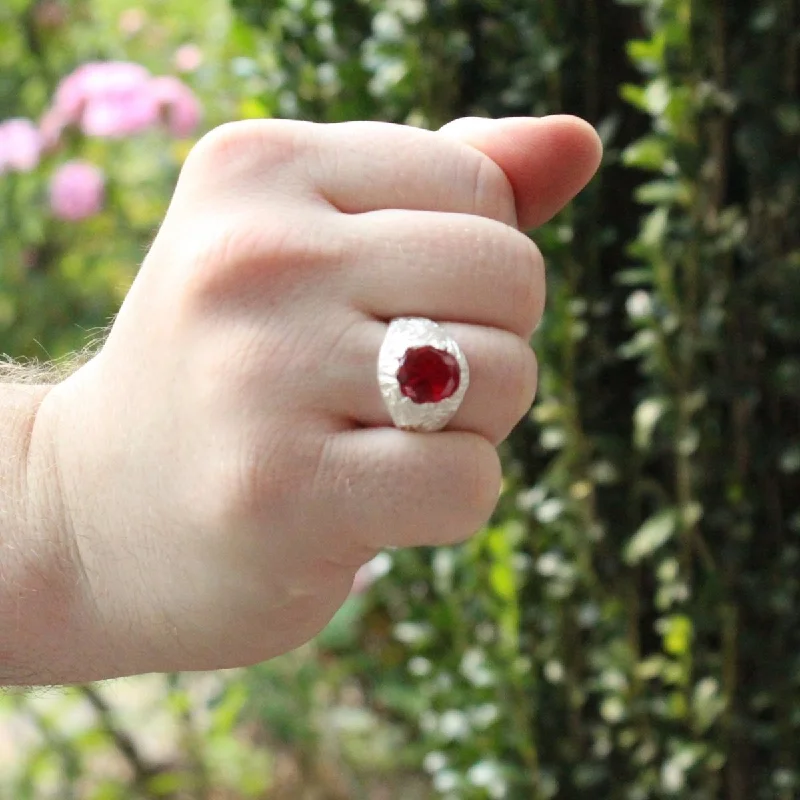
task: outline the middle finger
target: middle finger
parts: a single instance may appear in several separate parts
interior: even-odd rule
[[[340,219],[340,234],[346,242],[344,251],[348,253],[345,292],[358,310],[383,320],[389,320],[398,316],[423,316],[439,321],[463,322],[498,328],[528,339],[542,316],[545,297],[545,275],[543,259],[538,249],[526,235],[500,222],[476,216],[438,212],[395,210],[381,210]]]

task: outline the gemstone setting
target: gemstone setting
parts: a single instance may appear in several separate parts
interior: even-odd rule
[[[449,352],[430,346],[408,348],[401,362],[397,377],[401,393],[417,404],[438,403],[452,396],[457,390],[460,383],[460,370],[457,359]]]
[[[458,344],[443,326],[424,318],[398,318],[390,322],[378,356],[377,373],[379,388],[392,421],[397,428],[416,431],[438,431],[445,427],[455,414],[464,398],[469,384],[469,367],[465,356]]]

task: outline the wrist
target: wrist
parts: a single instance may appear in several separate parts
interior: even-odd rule
[[[0,388],[3,419],[4,459],[0,468],[1,508],[5,522],[0,537],[3,546],[2,577],[0,584],[0,684],[21,684],[28,685],[75,682],[83,679],[82,651],[90,626],[88,594],[82,573],[73,532],[67,523],[61,494],[59,470],[50,415],[43,413],[53,386],[47,385],[3,384]]]

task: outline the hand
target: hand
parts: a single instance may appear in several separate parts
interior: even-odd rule
[[[347,597],[357,568],[384,547],[461,542],[483,525],[495,506],[502,474],[495,448],[531,406],[536,384],[536,365],[528,341],[545,305],[544,265],[537,249],[520,230],[542,223],[583,187],[599,164],[600,145],[591,127],[573,117],[538,120],[460,120],[437,133],[378,123],[315,124],[289,121],[249,121],[222,126],[204,138],[188,156],[166,218],[99,355],[48,394],[37,417],[33,443],[39,458],[52,458],[58,485],[45,493],[71,538],[81,597],[68,603],[76,638],[72,681],[151,671],[214,669],[252,664],[296,647],[320,631]],[[446,431],[428,434],[393,429],[378,390],[375,361],[389,319],[412,314],[445,323],[470,362],[472,380],[463,405]]]

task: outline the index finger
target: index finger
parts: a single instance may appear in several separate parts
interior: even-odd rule
[[[516,227],[517,221],[514,192],[501,166],[474,147],[432,131],[407,126],[376,122],[347,122],[319,126],[314,132],[313,146],[318,149],[317,157],[309,161],[309,172],[313,182],[325,198],[342,212],[353,214],[392,209],[472,214],[493,219]]]

